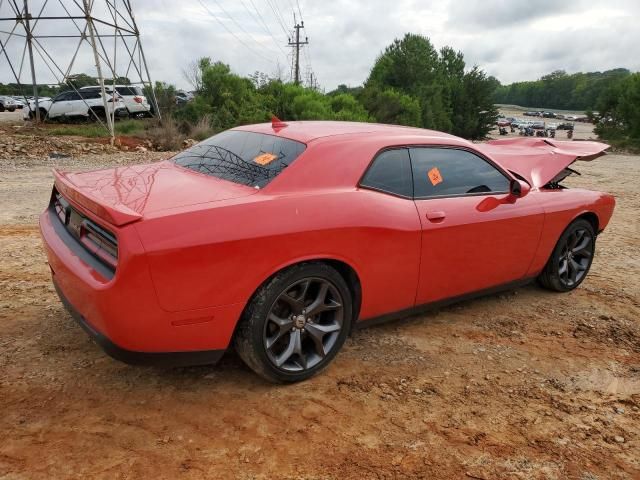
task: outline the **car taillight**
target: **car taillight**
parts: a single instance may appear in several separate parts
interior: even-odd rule
[[[88,218],[78,211],[54,188],[52,198],[52,206],[56,214],[67,231],[89,252],[109,268],[115,271],[118,260],[118,242],[115,235]]]
[[[85,218],[82,223],[80,230],[80,241],[89,251],[114,268],[116,267],[118,255],[117,240],[111,233],[103,229],[92,221]]]
[[[132,99],[137,103],[142,103],[143,101],[143,99],[137,96]]]

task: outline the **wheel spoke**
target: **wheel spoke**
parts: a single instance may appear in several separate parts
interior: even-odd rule
[[[317,353],[323,358],[326,354],[325,348],[323,342],[324,336],[330,333],[335,332],[340,330],[341,326],[337,322],[329,325],[315,324],[306,324],[306,331],[314,343],[315,348]]]
[[[571,251],[574,255],[579,254],[584,255],[591,256],[591,252],[587,249],[591,242],[591,238],[588,236],[584,235],[579,243],[574,246],[571,250]]]
[[[276,366],[281,367],[295,352],[296,347],[300,342],[300,335],[298,330],[292,332],[289,338],[289,342],[286,348],[280,355],[276,356],[275,360]]]
[[[578,274],[577,263],[572,259],[568,260],[569,279],[571,283],[575,283],[577,279]]]
[[[578,273],[586,270],[586,266],[583,266],[582,263],[577,261],[573,259],[571,259],[571,263],[573,268],[576,273],[576,277]]]
[[[286,303],[294,314],[300,314],[304,308],[304,299],[299,298],[295,298],[285,292],[278,299]]]
[[[560,260],[559,270],[558,272],[560,276],[562,276],[567,272],[568,266],[568,262],[565,257]]]
[[[294,348],[293,352],[297,355],[299,365],[304,369],[308,368],[307,367],[307,359],[305,354],[302,348],[302,336],[300,330],[296,330],[291,334],[294,339]]]
[[[267,348],[271,348],[280,338],[290,331],[293,326],[293,321],[288,318],[283,318],[279,317],[272,312],[269,315],[268,320],[276,325],[278,329],[274,334],[266,339],[266,344]]]
[[[326,303],[326,299],[329,287],[329,284],[323,283],[320,288],[319,292],[313,302],[307,307],[306,312],[307,316],[313,316],[325,311],[332,310],[336,310],[342,307],[340,303],[332,299],[329,303]]]

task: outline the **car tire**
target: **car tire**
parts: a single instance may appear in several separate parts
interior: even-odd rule
[[[258,289],[243,312],[233,340],[236,351],[249,368],[265,379],[275,383],[291,383],[308,379],[326,367],[340,350],[350,332],[353,312],[351,293],[343,277],[331,266],[321,263],[303,263],[288,268],[276,274]]]
[[[538,282],[545,288],[559,292],[567,292],[578,287],[587,276],[594,257],[596,238],[594,228],[590,222],[584,219],[576,219],[565,230],[558,241],[547,263],[538,278]]]
[[[103,108],[97,107],[99,108],[89,108],[88,113],[88,120],[91,121],[102,121],[106,120],[106,117],[104,108]]]
[[[5,111],[5,107],[4,106],[0,104],[0,112],[4,112]]]

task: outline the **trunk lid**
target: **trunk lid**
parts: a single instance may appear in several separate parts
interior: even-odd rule
[[[551,181],[573,163],[578,160],[589,161],[604,155],[609,145],[603,143],[591,141],[557,141],[553,139],[539,138],[513,138],[515,139],[494,140],[481,144],[477,144],[477,148],[505,168],[523,177],[534,187],[542,187]]]
[[[150,164],[119,167],[110,169],[76,173],[65,173],[54,169],[55,184],[57,189],[62,195],[115,226],[120,226],[140,220],[146,214],[153,212],[251,195],[257,193],[256,189],[202,174],[180,167],[169,161]]]

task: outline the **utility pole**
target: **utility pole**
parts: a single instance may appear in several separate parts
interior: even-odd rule
[[[309,44],[307,36],[304,41],[300,41],[300,29],[304,28],[304,22],[302,21],[301,23],[294,26],[295,30],[295,41],[293,42],[289,38],[289,46],[295,47],[295,51],[294,60],[295,64],[294,71],[295,84],[298,85],[300,84],[300,72],[299,63],[300,49],[302,45]]]

